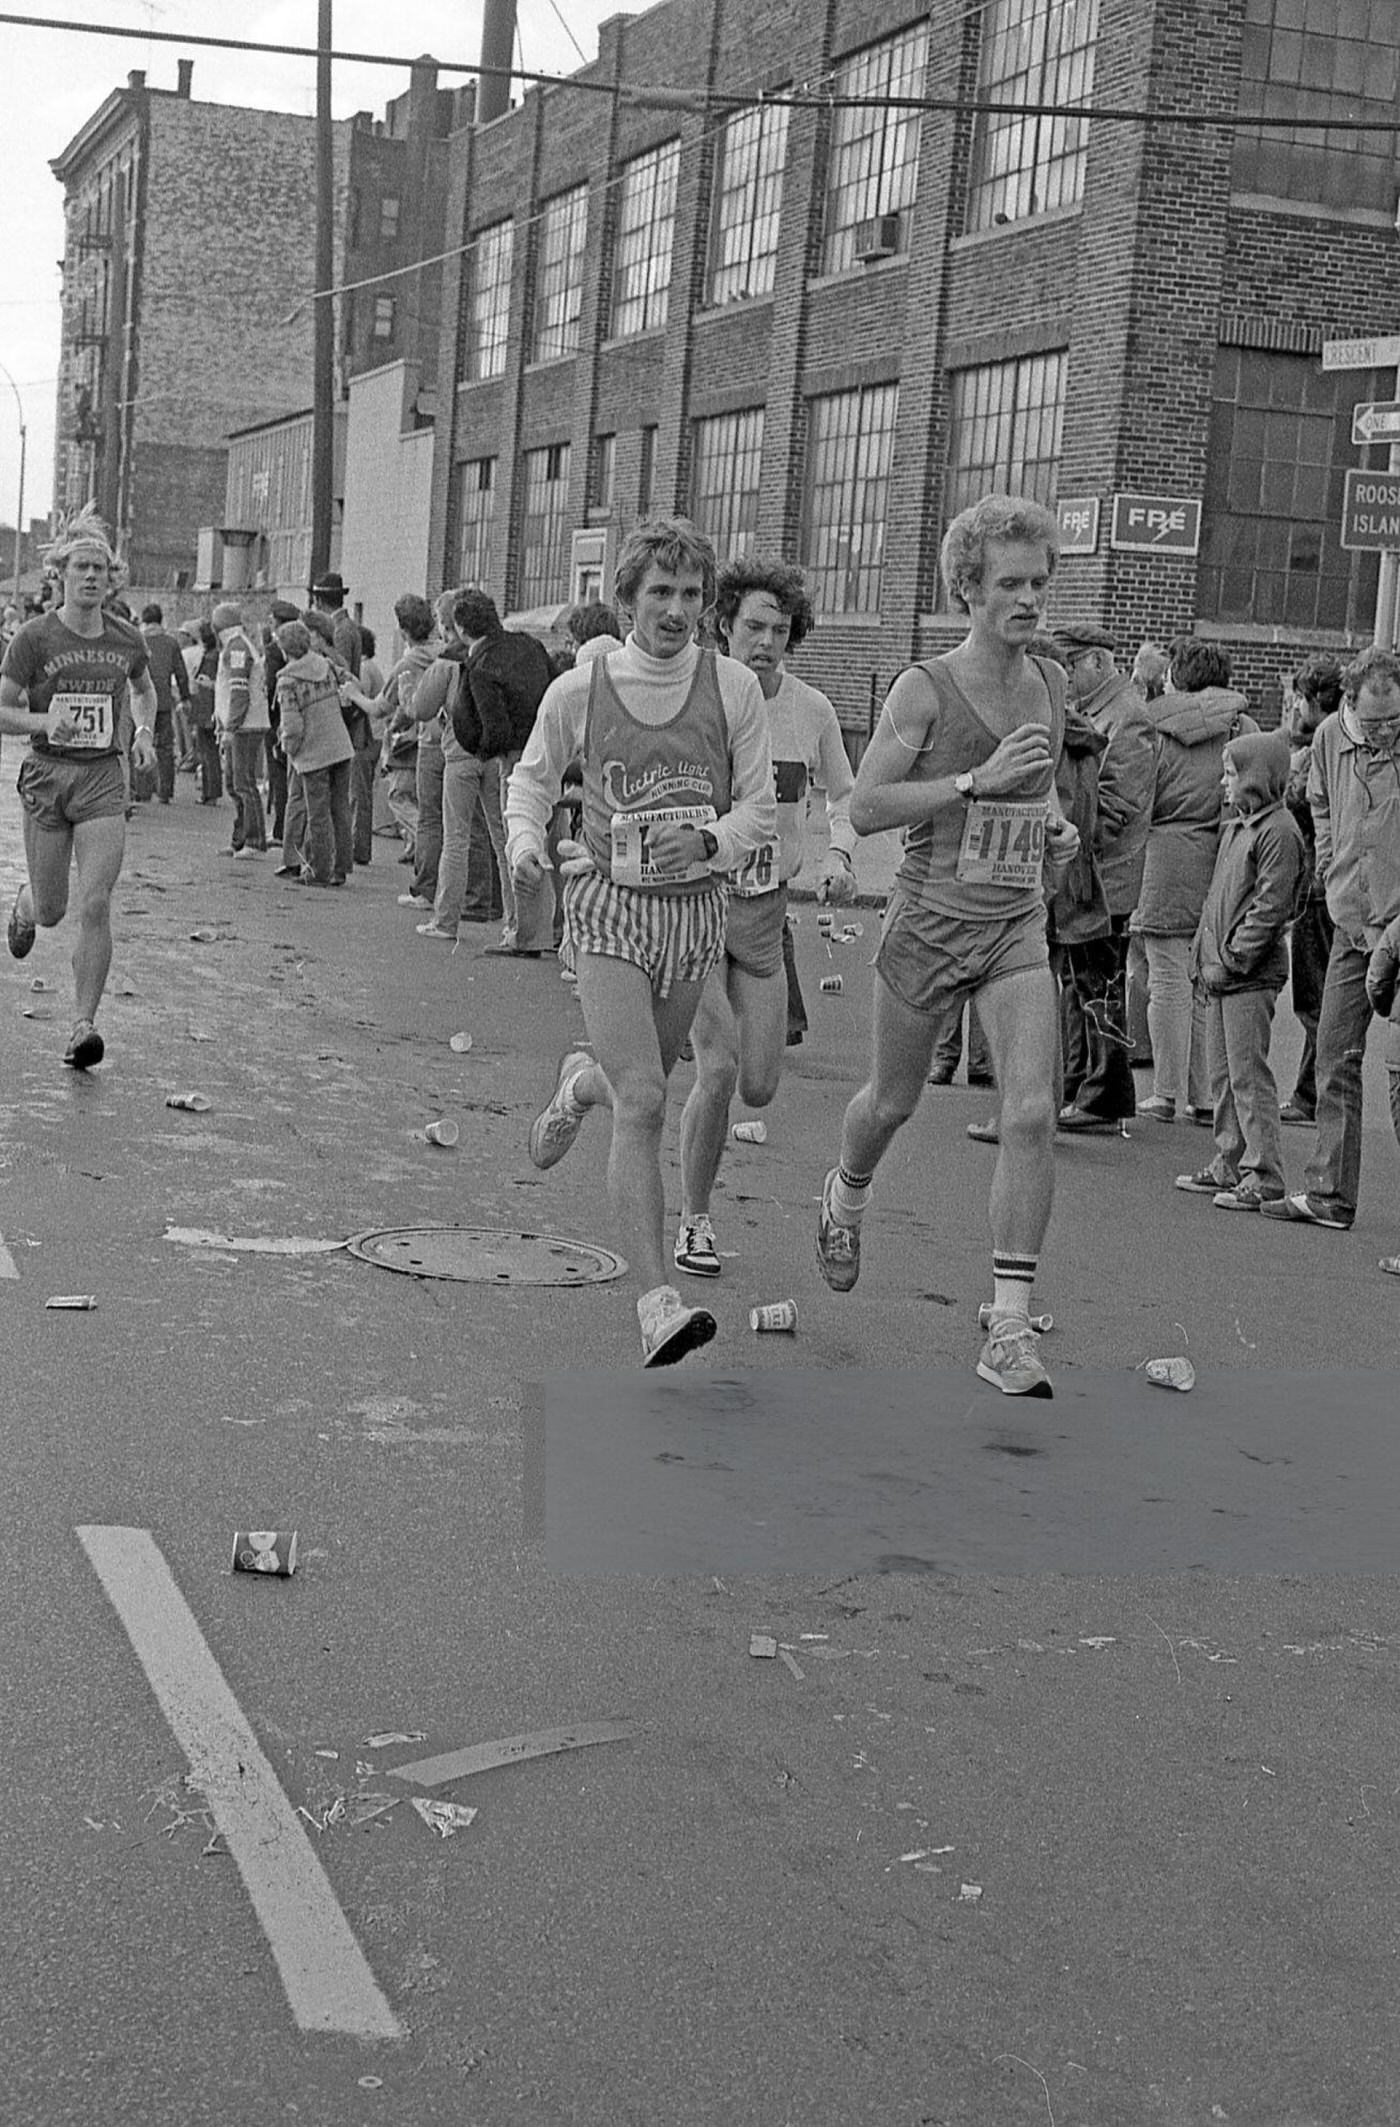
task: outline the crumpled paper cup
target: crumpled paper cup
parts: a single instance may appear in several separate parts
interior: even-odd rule
[[[1145,1367],[1147,1378],[1152,1385],[1187,1392],[1193,1388],[1196,1378],[1194,1367],[1188,1358],[1181,1356],[1175,1356],[1148,1360]]]

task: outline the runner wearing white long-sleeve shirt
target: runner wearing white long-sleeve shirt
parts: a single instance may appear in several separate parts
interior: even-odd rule
[[[760,685],[753,672],[694,644],[696,627],[715,590],[715,558],[709,542],[684,520],[658,520],[635,528],[619,556],[614,594],[632,619],[632,633],[614,655],[560,676],[547,692],[507,793],[507,859],[519,891],[537,892],[543,877],[547,827],[569,763],[579,756],[583,770],[582,844],[588,859],[565,883],[569,927],[575,941],[579,996],[591,1048],[574,1048],[561,1059],[553,1095],[530,1131],[530,1153],[536,1166],[551,1167],[571,1148],[588,1108],[606,1104],[613,1114],[608,1193],[643,1286],[638,1308],[645,1365],[672,1364],[712,1338],[717,1324],[707,1310],[687,1307],[664,1276],[664,1193],[660,1157],[667,1080],[688,1035],[704,983],[723,951],[727,874],[776,837],[777,823],[767,722]]]

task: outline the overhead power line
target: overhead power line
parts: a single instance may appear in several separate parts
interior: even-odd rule
[[[462,62],[433,59],[439,72],[505,78],[547,88],[622,97],[638,107],[721,114],[768,104],[817,110],[856,109],[951,113],[966,116],[1045,117],[1103,123],[1132,123],[1197,130],[1278,128],[1286,131],[1400,136],[1400,113],[1391,118],[1346,119],[1333,116],[1164,110],[1159,107],[1117,107],[1091,103],[1012,101],[940,96],[850,95],[809,87],[768,91],[674,90],[643,83]],[[251,40],[55,19],[0,11],[0,24],[78,35],[113,37],[143,44],[162,43],[315,61],[319,55],[316,46],[282,45]],[[335,50],[329,55],[336,63],[387,67],[407,73],[417,61],[404,55]]]

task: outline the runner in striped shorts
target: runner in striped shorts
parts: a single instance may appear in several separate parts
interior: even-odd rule
[[[616,571],[616,601],[631,614],[632,632],[616,653],[562,675],[549,688],[506,794],[507,859],[518,887],[533,893],[543,880],[548,822],[570,761],[580,756],[583,770],[582,841],[566,871],[566,905],[588,1042],[562,1057],[552,1096],[530,1130],[529,1150],[537,1167],[551,1168],[571,1149],[588,1108],[607,1105],[614,1119],[607,1180],[614,1214],[643,1286],[638,1309],[645,1366],[671,1365],[714,1337],[717,1323],[707,1309],[687,1307],[666,1279],[661,1149],[667,1082],[690,1030],[703,985],[723,950],[727,873],[776,835],[771,758],[761,689],[753,673],[696,645],[696,628],[715,591],[715,559],[710,543],[685,520],[659,520],[636,527],[623,546]]]

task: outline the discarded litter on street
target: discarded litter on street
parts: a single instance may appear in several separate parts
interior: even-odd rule
[[[425,1824],[445,1838],[470,1825],[478,1813],[476,1808],[414,1795],[410,1799],[413,1808]]]
[[[471,1034],[466,1032],[460,1032],[455,1034],[450,1038],[449,1047],[455,1053],[463,1054],[471,1051],[473,1044],[473,1038]]]
[[[362,1739],[365,1747],[379,1749],[426,1740],[426,1731],[385,1731],[375,1733]]]
[[[206,1096],[197,1092],[190,1092],[166,1097],[165,1106],[171,1109],[199,1113],[209,1112],[213,1102]]]
[[[470,1746],[432,1758],[385,1769],[386,1775],[422,1786],[435,1786],[532,1758],[630,1738],[635,1731],[630,1721],[602,1721],[522,1734]]]
[[[233,1541],[231,1568],[235,1571],[274,1577],[290,1578],[296,1569],[298,1531],[253,1530],[236,1532]]]
[[[983,1894],[983,1888],[980,1884],[962,1883],[959,1890],[958,1902],[971,1903],[979,1903]]]
[[[50,1310],[79,1311],[94,1311],[98,1303],[95,1295],[55,1295],[46,1300],[46,1308]]]
[[[453,1121],[446,1119],[439,1119],[427,1125],[423,1134],[428,1142],[441,1147],[448,1148],[455,1147],[459,1139],[459,1126]]]
[[[798,1319],[796,1302],[790,1298],[780,1301],[759,1306],[750,1310],[750,1330],[757,1333],[796,1333]]]
[[[821,978],[820,985],[821,992],[828,994],[840,994],[843,990],[843,979],[838,974]]]
[[[1150,1360],[1145,1363],[1146,1377],[1152,1385],[1187,1392],[1193,1388],[1196,1380],[1195,1370],[1190,1360],[1184,1357],[1171,1357]]]
[[[762,1144],[766,1142],[767,1136],[766,1124],[761,1120],[747,1120],[734,1124],[732,1134],[736,1142]]]
[[[805,1679],[805,1672],[788,1649],[784,1647],[779,1647],[779,1657],[797,1682]]]
[[[775,1658],[778,1651],[778,1644],[775,1637],[760,1633],[755,1633],[750,1636],[749,1651],[751,1657],[760,1658]]]

